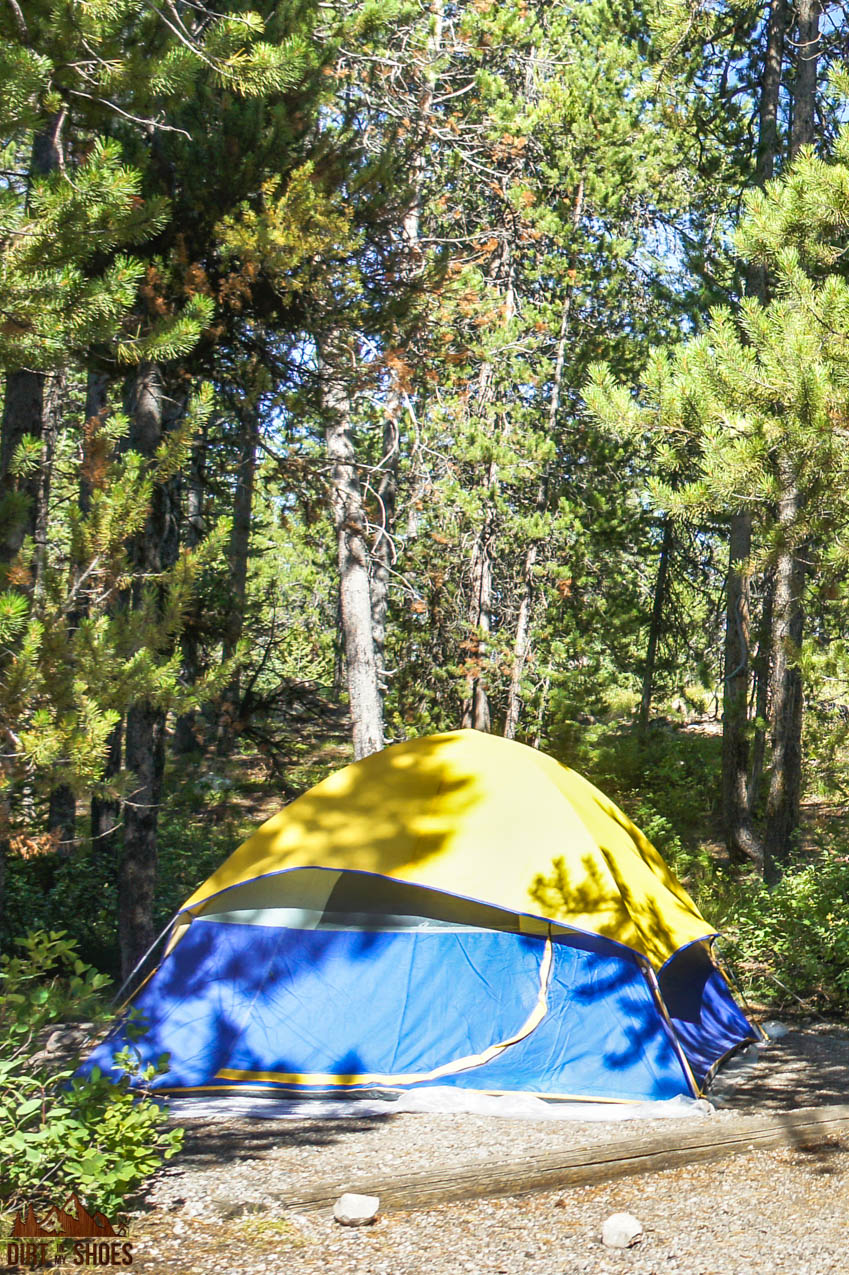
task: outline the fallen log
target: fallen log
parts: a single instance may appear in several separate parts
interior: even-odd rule
[[[275,1193],[282,1207],[301,1212],[330,1209],[344,1192],[379,1196],[381,1211],[425,1209],[439,1204],[493,1196],[514,1195],[601,1183],[622,1177],[690,1165],[749,1151],[788,1146],[810,1151],[849,1131],[849,1104],[749,1116],[726,1116],[698,1121],[692,1128],[637,1134],[579,1148],[499,1161],[483,1160],[464,1168],[446,1164],[425,1172],[403,1176],[357,1178],[318,1183],[311,1190],[297,1194]]]

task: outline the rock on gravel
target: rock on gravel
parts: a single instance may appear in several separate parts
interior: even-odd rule
[[[369,1224],[375,1221],[379,1208],[379,1197],[353,1193],[345,1193],[337,1200],[333,1210],[334,1219],[341,1224],[348,1226],[359,1226]]]
[[[606,1247],[621,1249],[628,1248],[639,1242],[643,1236],[643,1228],[640,1222],[631,1214],[627,1212],[619,1212],[608,1217],[602,1225],[602,1242]]]

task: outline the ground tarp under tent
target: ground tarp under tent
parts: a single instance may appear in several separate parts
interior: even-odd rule
[[[150,1027],[136,1046],[144,1063],[169,1053],[169,1071],[153,1080],[153,1089],[171,1094],[337,1094],[448,1085],[495,1094],[533,1094],[552,1098],[639,1102],[698,1095],[721,1058],[756,1036],[713,957],[714,932],[653,847],[619,809],[585,779],[538,750],[477,731],[460,731],[403,742],[336,772],[267,821],[189,898],[175,920],[160,965],[132,999]],[[113,1054],[127,1044],[122,1018],[85,1064],[109,1072]]]

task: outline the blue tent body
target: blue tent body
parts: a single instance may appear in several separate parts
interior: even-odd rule
[[[754,1034],[704,943],[694,943],[676,953],[656,977],[645,960],[616,941],[540,922],[549,933],[523,933],[517,916],[512,929],[482,928],[472,905],[469,925],[409,913],[415,888],[405,888],[405,916],[382,914],[369,929],[358,912],[356,928],[336,928],[346,920],[338,911],[309,928],[239,919],[197,918],[132,1002],[151,1028],[135,1046],[144,1064],[170,1054],[168,1071],[153,1080],[153,1088],[173,1093],[243,1090],[316,1092],[392,1089],[435,1084],[562,1097],[620,1101],[656,1100],[699,1093],[715,1063]],[[130,1043],[121,1023],[87,1060],[108,1073],[114,1052]],[[420,908],[433,911],[433,892],[423,891]]]
[[[287,1093],[356,1092],[436,1085],[590,1100],[641,1101],[699,1094],[722,1058],[755,1035],[713,957],[714,934],[649,844],[616,808],[579,777],[530,749],[472,731],[401,745],[349,768],[292,804],[235,853],[178,913],[164,958],[131,1002],[150,1027],[134,1047],[144,1065],[169,1055],[167,1069],[153,1079],[152,1089],[178,1094],[229,1091]],[[575,846],[574,912],[545,917],[534,906],[534,871],[515,843],[521,838],[552,853]],[[83,1067],[112,1071],[114,1054],[130,1042],[123,1018]],[[349,865],[357,852],[373,854],[383,818],[379,871]],[[470,898],[462,886],[471,876],[485,897]],[[503,883],[512,873],[521,887],[511,895]],[[345,836],[353,846],[332,859]]]

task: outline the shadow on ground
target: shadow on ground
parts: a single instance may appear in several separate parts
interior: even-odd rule
[[[185,1131],[183,1145],[177,1164],[192,1161],[192,1167],[253,1160],[279,1148],[326,1147],[368,1131],[396,1117],[379,1115],[360,1119],[352,1118],[309,1120],[273,1120],[247,1118],[216,1122],[191,1121],[182,1123]]]
[[[849,1030],[826,1025],[788,1032],[783,1038],[759,1049],[759,1060],[751,1065],[733,1060],[720,1071],[708,1095],[720,1106],[741,1111],[756,1110],[790,1111],[797,1108],[849,1103]]]

